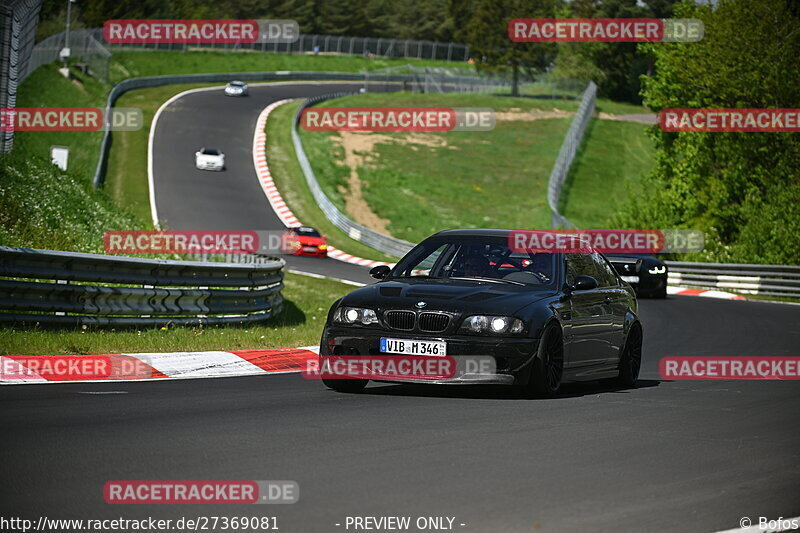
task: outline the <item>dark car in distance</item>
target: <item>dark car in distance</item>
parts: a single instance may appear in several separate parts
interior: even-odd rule
[[[354,290],[333,304],[328,314],[320,344],[320,359],[353,356],[389,356],[400,341],[410,341],[403,346],[415,346],[419,353],[402,352],[410,356],[447,353],[451,357],[490,356],[495,362],[493,374],[466,375],[431,383],[478,383],[515,385],[536,396],[556,395],[563,382],[611,379],[625,388],[635,386],[641,363],[642,328],[637,313],[637,300],[631,287],[623,282],[604,256],[598,252],[576,253],[544,253],[508,248],[510,230],[445,230],[422,241],[393,267],[375,266],[370,272],[380,282]],[[358,392],[366,386],[367,379],[322,379],[329,388],[344,392]]]
[[[667,294],[668,268],[666,264],[654,256],[643,254],[616,254],[606,254],[609,261],[619,274],[622,280],[630,284],[639,296],[658,298],[666,298]]]

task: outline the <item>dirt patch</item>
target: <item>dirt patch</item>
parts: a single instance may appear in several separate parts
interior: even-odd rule
[[[380,217],[373,212],[365,200],[363,194],[361,181],[358,174],[358,168],[368,165],[372,160],[371,154],[377,144],[388,144],[411,145],[411,149],[416,151],[421,146],[436,148],[447,147],[447,140],[443,135],[421,132],[410,132],[401,136],[395,136],[378,133],[341,131],[338,136],[332,136],[333,141],[340,143],[344,150],[344,162],[350,170],[346,188],[340,190],[345,200],[345,210],[355,221],[378,232],[389,234],[387,228],[389,220]]]
[[[655,124],[658,122],[656,114],[650,113],[615,114],[600,112],[598,114],[598,118],[608,120],[642,123],[643,124]]]
[[[348,132],[340,132],[340,136],[331,137],[340,143],[344,150],[344,162],[350,170],[346,190],[341,190],[345,201],[345,211],[357,222],[369,228],[388,235],[387,228],[389,221],[380,217],[372,211],[363,196],[361,180],[358,175],[358,167],[363,166],[369,161],[371,153],[376,144],[383,142],[391,142],[391,137],[379,134]]]
[[[561,118],[565,118],[573,116],[576,113],[555,108],[551,110],[543,110],[533,109],[526,111],[519,108],[509,108],[508,110],[495,113],[496,121],[531,121],[544,119]]]

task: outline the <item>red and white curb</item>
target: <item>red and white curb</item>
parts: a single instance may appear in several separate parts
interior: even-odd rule
[[[254,166],[263,191],[275,213],[286,227],[294,227],[303,225],[286,204],[276,186],[271,176],[266,157],[266,138],[265,127],[269,114],[276,108],[284,104],[294,101],[294,99],[284,99],[271,104],[264,109],[258,117],[254,134],[252,153]],[[328,251],[328,256],[334,259],[353,264],[370,267],[385,265],[394,266],[394,264],[362,258],[348,254],[330,245]]]
[[[731,300],[747,300],[743,296],[723,291],[698,289],[681,287],[667,286],[667,293],[670,295],[682,295],[697,296]]]
[[[318,347],[312,346],[293,349],[270,349],[191,352],[84,355],[46,355],[24,356],[16,355],[0,356],[0,385],[90,382],[115,382],[146,381],[156,379],[194,379],[293,373],[299,373],[308,359],[318,355]]]

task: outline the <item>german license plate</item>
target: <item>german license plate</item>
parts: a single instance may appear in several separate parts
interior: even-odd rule
[[[639,276],[621,276],[621,279],[626,282],[631,283],[638,283],[639,281]]]
[[[380,353],[386,353],[411,355],[446,356],[446,343],[439,341],[427,341],[408,339],[380,338]]]
[[[302,249],[306,252],[317,252],[317,247],[307,246],[306,246]]]

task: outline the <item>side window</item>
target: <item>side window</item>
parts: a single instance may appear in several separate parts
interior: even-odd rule
[[[413,275],[430,275],[432,269],[444,251],[450,245],[444,244],[433,251],[415,267]]]
[[[582,275],[597,277],[597,269],[591,255],[582,253],[571,253],[566,254],[567,272],[567,284],[573,284],[575,277]]]
[[[616,286],[618,283],[616,276],[613,271],[612,268],[601,254],[595,251],[592,256],[596,266],[598,285],[601,287],[605,287]]]

